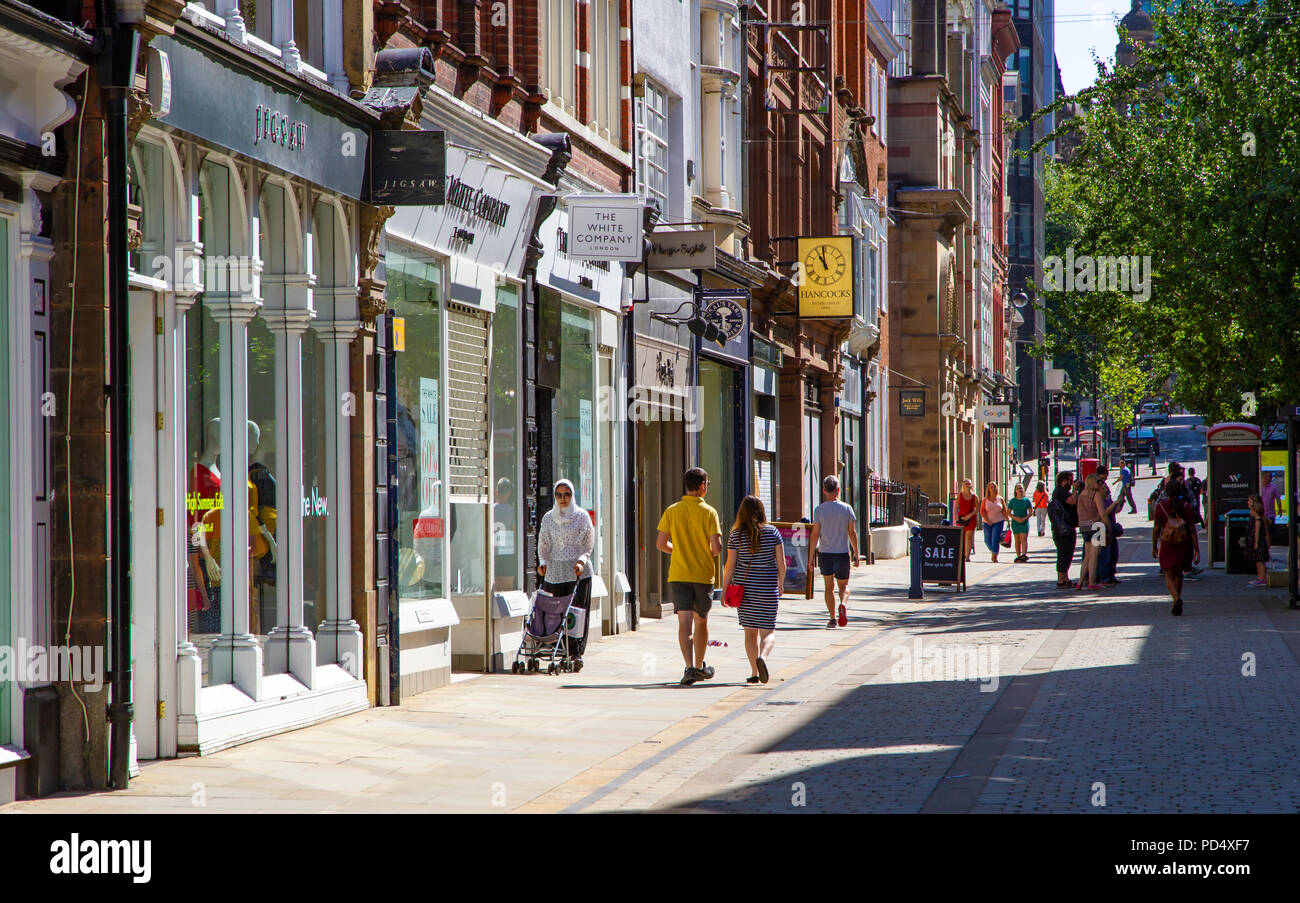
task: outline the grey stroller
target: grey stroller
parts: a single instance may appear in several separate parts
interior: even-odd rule
[[[589,598],[590,580],[581,580],[573,593],[556,597],[541,588],[536,592],[529,615],[524,624],[521,643],[512,666],[512,673],[539,672],[545,662],[547,674],[553,675],[559,672],[579,672],[582,668],[582,654],[585,650],[589,602],[584,603],[584,598]]]

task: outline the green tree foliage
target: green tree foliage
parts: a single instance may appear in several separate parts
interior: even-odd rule
[[[1293,0],[1257,0],[1241,7],[1227,0],[1185,0],[1154,16],[1155,39],[1150,48],[1137,44],[1135,65],[1112,72],[1099,62],[1097,83],[1036,113],[1039,118],[1074,101],[1085,110],[1035,146],[1036,151],[1066,129],[1083,128],[1080,149],[1070,161],[1052,167],[1048,187],[1049,256],[1071,245],[1076,255],[1150,256],[1152,270],[1149,300],[1122,293],[1039,291],[1050,325],[1042,354],[1084,356],[1082,371],[1095,370],[1108,395],[1137,400],[1174,375],[1172,394],[1181,403],[1214,419],[1243,419],[1241,393],[1255,393],[1259,420],[1267,419],[1277,403],[1300,403],[1300,138],[1295,119],[1300,103],[1300,21]]]

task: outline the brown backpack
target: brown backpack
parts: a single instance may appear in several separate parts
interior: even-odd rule
[[[1165,502],[1165,511],[1167,515],[1167,520],[1160,534],[1160,539],[1162,543],[1182,544],[1188,540],[1187,523],[1183,518],[1175,515],[1170,507]]]

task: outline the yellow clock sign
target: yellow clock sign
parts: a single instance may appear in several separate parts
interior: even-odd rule
[[[798,243],[798,258],[795,268],[798,290],[798,317],[803,318],[851,318],[854,314],[854,273],[852,263],[852,236],[833,236],[821,238],[799,238]]]

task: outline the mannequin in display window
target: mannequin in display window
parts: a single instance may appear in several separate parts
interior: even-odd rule
[[[220,491],[221,476],[217,466],[220,442],[220,420],[215,418],[207,423],[204,447],[189,474],[190,548],[197,553],[190,556],[191,610],[200,610],[196,628],[199,633],[220,633],[220,607],[222,576],[220,567],[221,517],[224,501]],[[256,635],[260,630],[260,614],[252,591],[252,576],[256,569],[256,561],[272,552],[264,524],[260,521],[257,489],[250,478],[248,482],[249,496],[250,580],[250,631]],[[254,422],[248,421],[248,448],[255,451],[260,440],[261,430]],[[270,520],[273,534],[274,516],[271,508]],[[201,604],[205,594],[209,603],[206,607]]]
[[[253,611],[257,613],[256,620],[260,622],[263,609],[268,603],[274,612],[275,603],[276,561],[277,547],[275,537],[277,510],[276,480],[273,474],[275,463],[274,430],[269,427],[262,434],[257,445],[253,446],[253,432],[250,428],[250,450],[253,459],[249,468],[250,496],[250,536],[260,536],[265,544],[266,552],[253,558]]]

